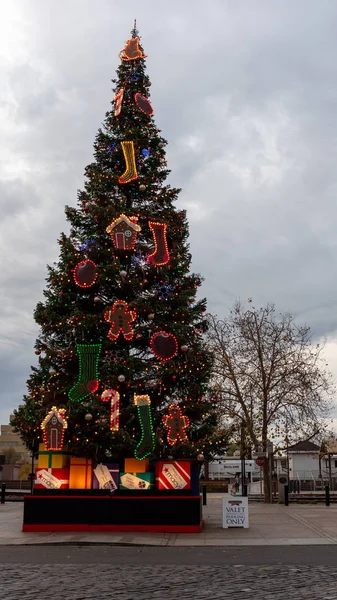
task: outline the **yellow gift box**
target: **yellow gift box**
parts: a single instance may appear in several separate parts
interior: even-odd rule
[[[93,468],[92,463],[92,459],[80,458],[75,457],[71,457],[70,463],[69,489],[91,489],[92,487]]]
[[[45,443],[40,443],[39,445],[38,464],[38,468],[43,468],[47,469],[52,468],[68,468],[70,461],[70,455],[65,449],[59,450],[46,450]]]
[[[149,470],[149,459],[138,460],[134,458],[125,458],[124,463],[124,472],[139,473],[148,472]]]

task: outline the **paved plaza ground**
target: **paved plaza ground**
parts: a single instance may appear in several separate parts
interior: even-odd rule
[[[308,600],[337,600],[337,506],[277,505],[250,504],[250,529],[222,530],[221,495],[209,495],[204,512],[205,526],[201,534],[65,533],[21,533],[23,503],[8,503],[0,506],[0,597],[9,600],[49,600],[55,597],[59,600],[96,600],[102,598],[124,600],[176,600],[180,597],[184,600],[283,600],[294,597]]]
[[[0,507],[0,545],[72,543],[79,544],[91,543],[104,544],[118,544],[168,546],[256,546],[267,545],[271,546],[290,545],[337,545],[337,504],[327,507],[323,504],[317,505],[291,505],[287,507],[278,504],[266,505],[259,503],[250,503],[249,507],[250,519],[250,529],[222,529],[222,494],[209,494],[207,504],[204,508],[204,527],[202,532],[197,534],[125,533],[97,533],[93,532],[73,533],[22,533],[21,528],[22,524],[23,502],[8,502]]]

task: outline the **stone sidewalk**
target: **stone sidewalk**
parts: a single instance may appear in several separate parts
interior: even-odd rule
[[[0,545],[53,544],[110,544],[166,546],[221,546],[302,545],[337,545],[337,505],[327,507],[323,505],[291,505],[287,507],[278,504],[268,505],[257,503],[249,503],[250,525],[249,529],[222,529],[222,494],[209,494],[207,506],[203,507],[204,527],[201,534],[124,533],[86,533],[23,533],[21,529],[22,525],[23,502],[8,502],[0,507]]]

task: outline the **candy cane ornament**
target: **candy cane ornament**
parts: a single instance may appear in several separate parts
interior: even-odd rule
[[[120,88],[122,89],[119,89],[114,98],[115,106],[115,113],[114,111],[115,116],[119,116],[121,112],[123,99],[124,93],[124,88]]]
[[[107,389],[102,392],[101,399],[103,402],[107,402],[111,399],[110,425],[110,429],[113,431],[117,431],[119,428],[120,406],[120,395],[118,391],[113,389]]]

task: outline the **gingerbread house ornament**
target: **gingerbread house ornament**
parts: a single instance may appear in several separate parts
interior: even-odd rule
[[[109,225],[106,230],[110,235],[115,248],[121,250],[130,250],[134,249],[138,232],[141,232],[141,228],[137,223],[139,217],[127,217],[126,215],[122,214]]]
[[[47,415],[41,424],[41,428],[43,431],[44,442],[47,450],[61,450],[63,446],[64,436],[64,432],[68,425],[65,416],[65,409],[58,409],[54,406],[51,410]]]

